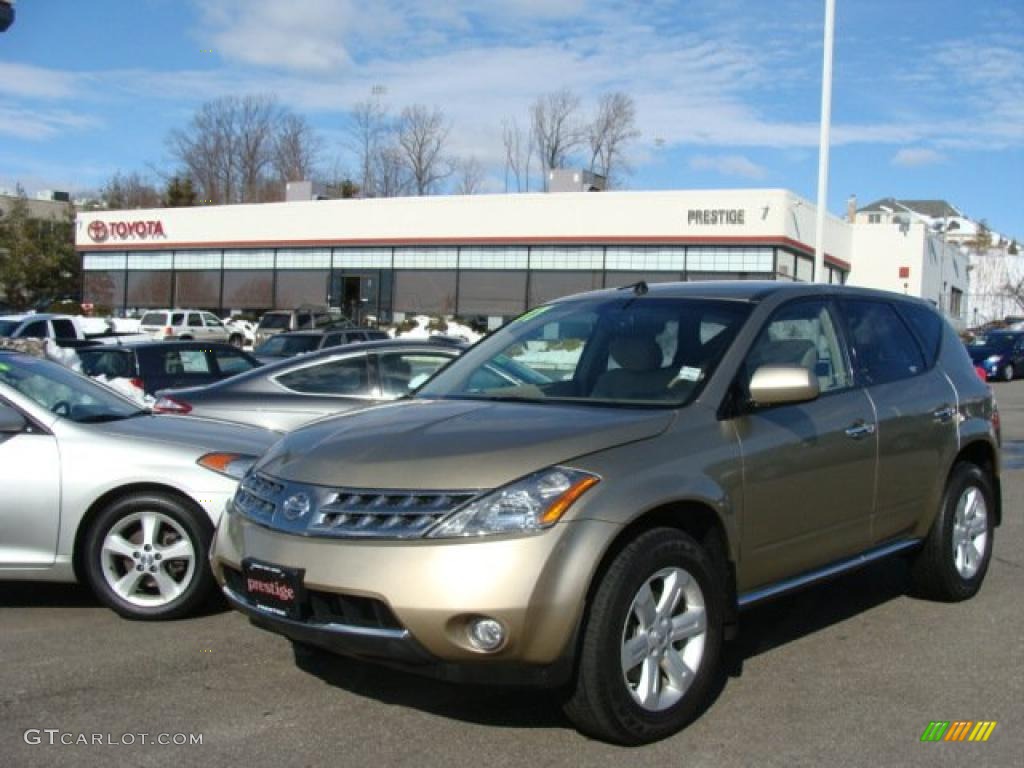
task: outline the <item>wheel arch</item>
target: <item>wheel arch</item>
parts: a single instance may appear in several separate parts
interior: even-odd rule
[[[992,481],[995,505],[995,525],[1000,525],[1002,521],[1002,493],[996,451],[990,442],[984,439],[977,439],[968,443],[961,448],[947,474],[947,479],[951,474],[954,467],[960,463],[972,463],[987,472]]]
[[[99,514],[108,506],[121,498],[139,493],[158,493],[172,496],[197,514],[198,519],[209,521],[209,516],[195,500],[179,489],[169,485],[149,482],[151,483],[135,483],[110,489],[91,503],[77,526],[72,553],[72,565],[76,579],[81,583],[85,583],[85,573],[83,569],[83,551],[87,534]]]
[[[710,504],[704,501],[689,499],[680,499],[659,504],[639,514],[623,527],[605,549],[591,578],[587,591],[582,622],[588,613],[595,593],[611,563],[627,544],[645,531],[659,527],[673,528],[689,535],[708,551],[719,568],[726,592],[726,611],[725,620],[727,637],[734,634],[738,614],[737,603],[735,566],[727,530],[719,512]]]

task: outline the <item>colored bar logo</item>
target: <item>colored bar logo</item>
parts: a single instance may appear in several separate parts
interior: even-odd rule
[[[925,742],[952,741],[959,742],[966,741],[983,742],[988,740],[997,725],[997,721],[931,721],[921,735],[920,741]]]

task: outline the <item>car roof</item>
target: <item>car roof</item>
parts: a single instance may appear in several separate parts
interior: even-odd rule
[[[918,298],[890,292],[842,285],[778,281],[719,280],[646,284],[646,291],[641,290],[638,294],[651,297],[708,299],[759,302],[771,296],[791,297],[828,295],[905,301],[929,307],[933,305]],[[609,298],[626,294],[631,288],[636,292],[637,283],[567,296],[551,303],[589,298],[605,297]]]
[[[208,349],[229,350],[248,355],[248,353],[224,342],[216,342],[189,340],[182,341],[176,340],[163,341],[158,339],[151,341],[141,341],[119,342],[115,344],[104,344],[87,348],[93,350],[122,349],[132,351],[156,348],[165,349]]]
[[[306,329],[284,332],[275,335],[275,337],[291,337],[304,336],[317,337],[332,333],[365,332],[377,332],[384,333],[380,329],[368,327],[358,327],[354,326],[342,327],[335,327],[328,326],[314,329]]]

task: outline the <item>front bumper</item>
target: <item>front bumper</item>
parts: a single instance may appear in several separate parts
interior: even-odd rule
[[[343,654],[401,666],[448,679],[551,684],[562,682],[571,665],[574,643],[592,576],[603,554],[620,527],[600,521],[562,523],[538,535],[457,540],[361,540],[309,537],[273,531],[236,514],[226,514],[219,526],[211,556],[214,574],[232,605],[249,616],[256,625],[299,641]],[[265,612],[248,599],[236,578],[245,557],[304,571],[304,588],[317,605],[341,605],[329,611],[315,610],[301,621]],[[468,624],[476,617],[496,618],[507,629],[504,646],[489,654],[475,649],[469,641]],[[371,620],[353,621],[346,617],[358,614]]]

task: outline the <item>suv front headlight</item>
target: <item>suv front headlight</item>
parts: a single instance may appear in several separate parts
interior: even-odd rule
[[[561,467],[553,467],[533,474],[489,493],[454,512],[435,526],[426,536],[433,538],[460,537],[503,533],[536,531],[554,525],[581,495],[601,480],[598,476],[583,471]]]

